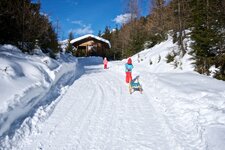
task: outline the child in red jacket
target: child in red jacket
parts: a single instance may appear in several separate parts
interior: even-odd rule
[[[133,70],[132,59],[130,58],[128,58],[128,60],[126,64],[125,65],[126,79],[126,83],[130,83],[132,80],[132,68]]]
[[[107,66],[108,62],[106,56],[103,61],[104,67],[104,69],[107,69]]]

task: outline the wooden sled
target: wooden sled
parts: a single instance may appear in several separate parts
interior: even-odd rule
[[[142,95],[143,90],[141,85],[139,81],[139,76],[135,77],[129,84],[129,91],[131,95],[134,91],[139,91]]]

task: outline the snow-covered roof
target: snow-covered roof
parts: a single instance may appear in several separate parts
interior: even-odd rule
[[[98,36],[96,36],[92,34],[89,34],[82,36],[74,39],[69,42],[72,44],[76,42],[90,37],[103,42],[107,43],[109,46],[110,49],[111,47],[111,45],[109,41],[105,39]]]

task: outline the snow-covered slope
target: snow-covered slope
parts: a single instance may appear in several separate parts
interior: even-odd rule
[[[169,54],[177,53],[178,48],[176,44],[172,44],[172,37],[169,37],[167,41],[157,45],[151,49],[147,49],[139,53],[139,59],[141,59],[140,63],[138,63],[138,53],[132,57],[135,62],[136,69],[135,72],[141,76],[143,82],[143,86],[147,86],[148,91],[153,98],[153,103],[164,117],[167,124],[172,132],[175,139],[180,145],[175,148],[177,149],[196,149],[223,150],[225,146],[225,85],[224,81],[220,81],[207,76],[201,75],[193,71],[194,70],[192,57],[188,54],[191,50],[190,47],[182,59],[178,53],[174,61],[170,63],[166,63],[167,59],[166,56]],[[190,41],[186,40],[187,45],[190,45]]]
[[[187,51],[183,57],[179,55],[181,54],[180,53],[176,44],[173,44],[173,40],[171,36],[168,36],[168,39],[165,41],[149,49],[144,50],[137,54],[133,56],[132,57],[134,61],[134,62],[138,62],[138,58],[140,62],[140,64],[142,64],[148,67],[148,70],[155,73],[174,72],[186,72],[190,71],[193,72],[194,68],[192,64],[193,63],[192,56],[188,53],[192,50],[189,48],[187,48]],[[175,55],[174,61],[167,63],[167,56],[170,55]],[[191,41],[187,39],[187,40],[184,41],[189,45],[191,44]],[[139,58],[138,57],[139,54]]]
[[[0,105],[1,114],[1,120],[0,131],[5,134],[0,134],[0,144],[2,149],[72,149],[85,150],[94,149],[107,150],[111,149],[170,150],[222,150],[225,146],[225,83],[221,81],[194,72],[191,63],[190,57],[187,52],[182,59],[177,55],[174,61],[168,64],[165,57],[170,53],[177,52],[177,46],[172,43],[172,39],[170,36],[167,41],[161,43],[150,49],[145,50],[131,57],[134,65],[133,77],[140,76],[140,81],[143,87],[143,95],[136,91],[130,95],[128,91],[128,86],[125,82],[124,64],[128,60],[109,62],[109,69],[104,71],[101,58],[96,58],[62,59],[63,55],[59,61],[52,60],[45,56],[28,56],[14,50],[10,51],[15,48],[5,46],[1,47],[0,56],[2,70],[0,83],[6,87],[11,84],[17,88],[21,85],[21,90],[12,90],[10,95],[23,95],[18,98],[15,96],[11,98],[5,94],[4,99],[0,98],[3,105]],[[12,69],[15,63],[22,69],[14,69],[5,73],[4,69],[7,65]],[[11,64],[11,57],[16,60]],[[22,89],[31,89],[30,92]],[[25,71],[31,69],[31,72]]]
[[[39,55],[27,55],[23,54],[20,50],[10,45],[0,46],[0,86],[1,95],[0,98],[0,139],[6,135],[10,136],[15,134],[16,130],[20,127],[24,120],[29,117],[32,117],[39,108],[49,104],[50,103],[60,96],[61,88],[70,84],[71,84],[76,75],[75,72],[77,62],[75,58],[71,56],[66,56],[62,55],[57,61],[50,58],[42,53],[39,53]]]

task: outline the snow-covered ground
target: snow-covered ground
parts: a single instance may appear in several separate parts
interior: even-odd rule
[[[125,82],[124,64],[126,60],[110,62],[107,70],[103,70],[102,59],[94,57],[77,59],[67,55],[61,55],[58,60],[53,60],[40,53],[36,55],[25,55],[21,53],[14,47],[6,45],[0,47],[0,88],[1,92],[0,99],[0,149],[28,149],[68,149],[87,150],[91,149],[106,150],[134,150],[132,149],[149,150],[223,150],[225,146],[225,82],[209,77],[194,72],[190,61],[191,56],[186,53],[181,60],[178,55],[173,63],[166,63],[166,56],[173,51],[176,52],[177,46],[173,44],[170,36],[167,41],[157,45],[151,49],[147,49],[139,53],[140,61],[138,64],[138,54],[132,56],[134,66],[133,77],[140,76],[140,81],[144,90],[142,94],[137,91],[129,95],[128,86]]]

